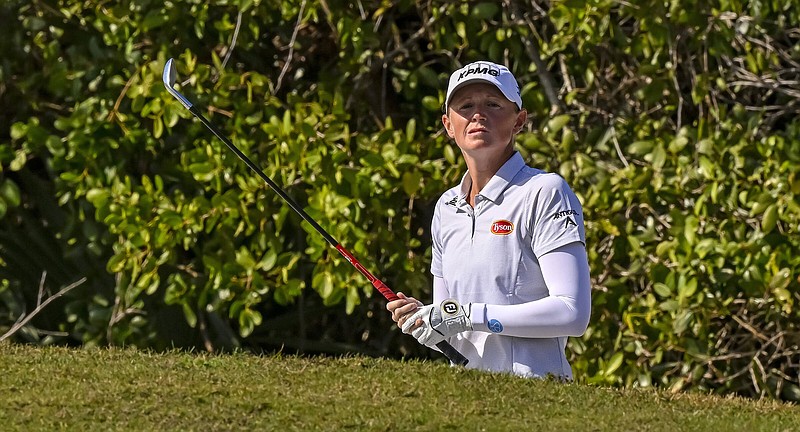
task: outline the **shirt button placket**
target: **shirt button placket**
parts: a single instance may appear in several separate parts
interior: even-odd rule
[[[475,234],[477,223],[477,218],[479,214],[481,209],[482,209],[484,200],[481,195],[476,195],[474,201],[475,199],[475,207],[472,213],[472,239],[474,243]]]

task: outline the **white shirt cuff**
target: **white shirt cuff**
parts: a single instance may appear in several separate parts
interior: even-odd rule
[[[486,323],[486,303],[470,303],[470,318],[472,325],[474,331],[486,332],[490,332]]]

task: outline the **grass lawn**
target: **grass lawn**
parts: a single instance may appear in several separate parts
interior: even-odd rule
[[[218,355],[179,352],[153,353],[129,349],[76,349],[0,344],[0,430],[179,430],[183,431],[242,430],[467,431],[744,431],[800,431],[800,407],[773,401],[760,401],[693,394],[673,394],[652,390],[624,390],[526,379],[449,367],[443,363],[427,361],[400,361],[359,357],[330,358],[326,357],[258,356],[243,353]]]

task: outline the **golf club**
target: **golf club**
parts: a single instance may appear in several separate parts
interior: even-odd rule
[[[197,118],[218,138],[232,151],[252,170],[263,180],[298,214],[307,222],[352,265],[389,301],[393,301],[399,298],[387,285],[368,271],[360,262],[313,219],[279,186],[245,155],[207,119],[201,113],[191,102],[173,87],[177,79],[177,74],[172,57],[165,64],[162,78],[165,86],[169,93],[175,98]],[[436,344],[436,347],[453,363],[459,365],[466,365],[469,361],[446,341]]]

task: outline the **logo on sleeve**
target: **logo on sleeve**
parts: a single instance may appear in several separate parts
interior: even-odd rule
[[[501,322],[495,319],[491,319],[488,323],[488,327],[490,331],[494,333],[498,333],[502,332],[504,328]]]
[[[497,220],[492,223],[490,230],[492,234],[504,236],[511,234],[513,231],[514,227],[513,223],[507,220]]]
[[[573,226],[577,227],[577,224],[572,216],[578,216],[578,213],[574,210],[568,210],[557,212],[553,218],[554,221],[563,218],[565,219],[564,225],[564,229],[571,228],[569,227]]]

